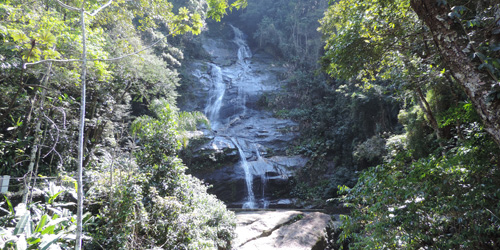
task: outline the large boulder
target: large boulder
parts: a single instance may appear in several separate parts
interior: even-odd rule
[[[234,249],[238,250],[255,249],[275,249],[298,250],[310,250],[319,242],[323,240],[325,229],[332,216],[323,213],[317,212],[281,211],[248,211],[246,212],[239,212],[236,214],[237,218],[236,239],[232,242]]]

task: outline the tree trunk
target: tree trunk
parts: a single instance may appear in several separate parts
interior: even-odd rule
[[[493,86],[499,84],[496,80],[492,78],[489,74],[478,69],[479,65],[471,60],[464,52],[469,44],[469,40],[462,27],[452,19],[448,17],[448,13],[452,11],[448,5],[441,3],[437,0],[411,0],[411,7],[417,14],[422,21],[427,25],[431,32],[439,53],[445,64],[447,70],[449,70],[458,83],[463,87],[466,93],[474,105],[476,110],[484,123],[486,131],[491,134],[496,143],[500,146],[500,101],[496,100],[492,102],[488,102],[488,96]]]
[[[86,73],[87,69],[86,46],[86,39],[85,16],[85,1],[83,1],[82,5],[81,14],[82,44],[83,49],[82,52],[82,64],[81,87],[81,95],[80,118],[79,128],[78,149],[78,158],[77,191],[77,218],[76,225],[77,223],[75,246],[75,250],[79,250],[82,249],[82,238],[83,234],[82,225],[83,203],[83,183],[82,178],[83,174],[84,144],[85,113],[86,97]]]

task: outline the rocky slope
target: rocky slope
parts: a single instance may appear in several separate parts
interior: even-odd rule
[[[219,24],[214,30],[223,35],[215,36],[209,32],[201,37],[201,43],[207,57],[191,61],[184,71],[188,72],[187,77],[191,84],[185,94],[189,94],[190,98],[183,98],[182,109],[187,110],[196,110],[204,112],[211,122],[211,129],[206,128],[197,140],[191,140],[190,146],[183,154],[183,158],[193,174],[213,186],[211,192],[215,194],[230,207],[240,207],[257,208],[289,206],[294,204],[289,200],[282,200],[288,193],[289,184],[295,170],[303,166],[308,161],[300,156],[286,156],[285,150],[297,136],[297,124],[289,120],[277,119],[260,105],[261,101],[266,95],[281,88],[283,84],[280,79],[285,69],[270,56],[264,53],[254,52],[246,45],[245,35],[238,29],[228,24]]]

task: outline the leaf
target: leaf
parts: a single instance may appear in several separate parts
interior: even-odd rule
[[[56,232],[54,232],[55,228],[55,225],[49,225],[51,226],[47,226],[41,233],[43,235],[50,234],[52,235]]]
[[[11,36],[14,40],[15,42],[20,43],[25,43],[30,42],[30,40],[22,31],[18,30],[13,30],[15,31],[11,31]]]
[[[13,215],[14,211],[12,204],[8,198],[8,197],[4,195],[4,197],[8,206],[9,211],[10,211]]]
[[[491,44],[489,49],[494,52],[499,51],[500,49],[500,44]]]
[[[49,215],[45,214],[41,217],[40,221],[35,229],[34,233],[35,232],[40,232],[45,225],[47,221],[48,217],[48,216]]]
[[[64,233],[63,232],[56,235],[47,235],[43,236],[42,241],[41,245],[40,243],[40,248],[41,250],[45,250],[47,249],[53,244],[59,240]]]
[[[47,45],[47,47],[52,47],[56,42],[56,37],[51,33],[47,31],[44,31],[39,37],[39,38],[41,41],[43,43]]]
[[[460,14],[460,15],[464,14],[467,10],[468,9],[464,6],[453,6],[451,9],[452,11]]]
[[[486,58],[487,57],[483,54],[479,52],[475,52],[477,53],[474,53],[474,57],[477,57],[481,59],[481,60],[485,60]]]
[[[16,226],[13,233],[14,235],[18,235],[24,232],[26,232],[30,231],[29,225],[30,217],[31,217],[29,212],[28,211],[22,216],[21,217]],[[28,233],[31,234],[31,232]]]
[[[70,219],[71,218],[59,218],[55,219],[49,222],[47,225],[48,226],[56,225],[64,221],[66,221]]]
[[[27,241],[29,245],[34,245],[40,242],[42,240],[38,237],[30,237],[32,238],[28,238]]]

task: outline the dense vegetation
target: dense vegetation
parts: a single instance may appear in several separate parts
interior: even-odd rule
[[[13,0],[0,2],[0,174],[12,176],[8,194],[3,201],[0,225],[0,248],[12,249],[80,248],[80,237],[88,249],[151,249],[156,247],[171,249],[229,249],[234,229],[234,214],[226,210],[225,206],[212,195],[207,194],[205,185],[185,173],[185,167],[177,156],[185,130],[195,130],[197,122],[207,122],[202,114],[179,112],[175,106],[176,90],[179,80],[176,68],[183,57],[182,51],[166,39],[187,33],[200,34],[206,18],[221,19],[229,9],[245,6],[244,1],[235,1],[231,4],[224,0],[202,1],[44,1]],[[80,212],[82,207],[86,211],[82,218]],[[84,200],[81,194],[83,188],[86,194]],[[83,238],[81,232],[83,218]]]
[[[380,1],[373,0],[357,1],[344,0],[332,3],[321,22],[321,30],[327,37],[326,52],[322,60],[325,69],[332,76],[349,80],[350,84],[357,84],[362,93],[376,87],[402,101],[398,118],[406,133],[391,135],[385,140],[386,152],[383,164],[372,167],[362,173],[355,187],[343,189],[345,196],[341,199],[353,208],[351,215],[343,217],[342,234],[338,235],[340,243],[331,242],[331,249],[342,246],[357,249],[403,248],[408,249],[432,248],[441,249],[495,249],[499,247],[500,211],[499,156],[498,129],[499,124],[498,71],[499,67],[497,49],[498,11],[500,7],[496,1],[420,1],[416,0]]]

